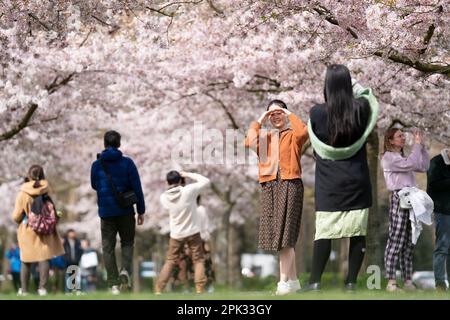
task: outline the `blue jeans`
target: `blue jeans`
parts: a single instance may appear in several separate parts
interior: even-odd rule
[[[435,213],[436,231],[436,240],[434,253],[433,260],[433,266],[435,278],[436,283],[445,283],[446,275],[450,277],[450,215]]]

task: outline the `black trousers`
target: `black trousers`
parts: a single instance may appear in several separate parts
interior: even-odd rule
[[[130,276],[132,272],[132,266],[135,232],[135,227],[136,221],[134,215],[124,215],[115,217],[101,218],[101,224],[102,246],[105,266],[107,273],[107,280],[110,287],[119,284],[119,274],[115,252],[117,234],[119,234],[121,247],[121,264],[122,268],[128,271]]]

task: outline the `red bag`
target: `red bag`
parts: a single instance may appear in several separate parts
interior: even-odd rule
[[[46,235],[52,234],[56,230],[57,217],[55,208],[52,199],[47,195],[42,195],[35,198],[32,203],[31,210],[28,217],[28,224],[37,234]]]

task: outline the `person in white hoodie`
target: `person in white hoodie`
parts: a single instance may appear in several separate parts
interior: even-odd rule
[[[203,293],[206,281],[204,262],[204,254],[202,240],[200,235],[201,227],[197,218],[197,197],[210,183],[209,179],[199,174],[183,172],[170,171],[167,176],[168,189],[161,195],[160,200],[161,204],[164,209],[168,210],[170,217],[169,228],[170,226],[170,238],[166,261],[161,271],[155,286],[155,294],[161,294],[171,276],[172,269],[176,266],[185,242],[187,243],[192,254],[192,258],[194,267],[194,280],[196,289],[196,293]],[[183,178],[189,178],[195,181],[194,183],[183,185]]]

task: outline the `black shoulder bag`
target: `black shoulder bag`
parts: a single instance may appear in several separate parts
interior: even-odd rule
[[[109,181],[110,186],[112,189],[114,196],[120,207],[124,208],[128,208],[131,207],[138,202],[138,199],[134,191],[131,191],[119,192],[114,184],[111,176],[108,171],[103,159],[100,159],[100,162],[103,169]]]

